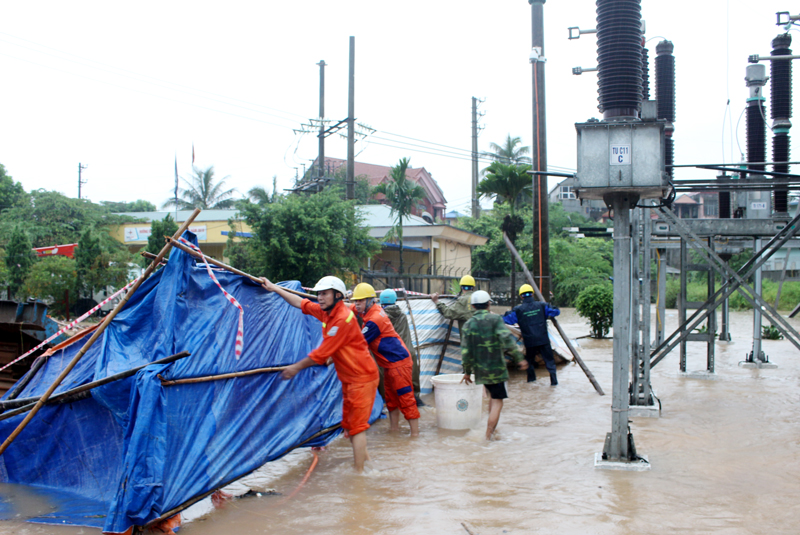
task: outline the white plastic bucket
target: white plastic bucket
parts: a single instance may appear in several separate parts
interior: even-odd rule
[[[442,429],[461,430],[474,428],[480,423],[482,411],[483,385],[461,383],[464,374],[443,374],[432,377],[431,381],[434,387],[437,426]]]

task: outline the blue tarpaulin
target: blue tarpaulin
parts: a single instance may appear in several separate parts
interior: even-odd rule
[[[210,278],[204,266],[197,266],[191,256],[174,249],[167,266],[146,280],[55,392],[59,393],[183,351],[191,351],[191,356],[166,365],[147,366],[134,376],[91,390],[91,396],[80,401],[44,406],[0,458],[0,481],[36,487],[51,496],[56,511],[29,521],[92,526],[115,534],[144,524],[279,457],[317,433],[341,422],[341,386],[333,367],[313,366],[286,382],[275,372],[200,383],[162,386],[161,380],[203,376],[290,364],[301,359],[321,343],[321,324],[246,278],[223,271],[214,271],[222,286],[239,301],[244,311],[244,345],[241,358],[235,359],[234,348],[239,313]],[[42,395],[83,345],[82,340],[54,354],[19,395],[19,399]],[[24,413],[0,422],[0,440],[6,439],[24,417]],[[338,430],[323,435],[304,445],[325,445],[338,434]],[[377,395],[371,422],[379,416],[382,403]],[[284,283],[285,287],[300,289],[299,282]],[[187,232],[184,237],[197,244],[195,236]],[[14,514],[6,504],[0,514]]]

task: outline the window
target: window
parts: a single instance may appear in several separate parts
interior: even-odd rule
[[[576,196],[573,190],[572,186],[560,186],[559,190],[558,199],[576,199]]]

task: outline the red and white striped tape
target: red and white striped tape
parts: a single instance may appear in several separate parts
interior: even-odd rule
[[[138,279],[129,282],[126,286],[116,292],[97,305],[81,316],[77,318],[35,347],[11,362],[0,368],[0,372],[25,358],[41,348],[48,343],[67,331],[71,329],[80,322],[91,316],[103,306],[130,288]]]
[[[243,347],[243,309],[239,302],[223,288],[217,279],[200,248],[181,237],[179,241],[199,253],[205,263],[209,275],[222,292],[228,301],[239,309],[239,318],[238,327],[235,344],[235,357],[238,361],[241,355]]]

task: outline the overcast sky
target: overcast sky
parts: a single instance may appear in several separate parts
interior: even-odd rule
[[[318,116],[319,60],[326,60],[326,117],[338,120],[347,117],[348,49],[351,34],[356,39],[356,119],[378,131],[356,147],[358,161],[389,166],[408,156],[413,167],[425,166],[443,189],[450,209],[468,209],[470,192],[471,96],[483,99],[479,151],[511,134],[531,144],[531,8],[526,0],[471,1],[408,0],[404,2],[305,0],[296,2],[258,2],[144,1],[135,3],[64,1],[4,2],[0,15],[0,71],[4,78],[0,114],[0,162],[27,190],[44,188],[77,197],[78,163],[87,165],[82,195],[96,202],[145,199],[159,206],[173,194],[175,156],[181,177],[190,175],[193,143],[198,167],[214,166],[216,173],[243,194],[255,185],[270,188],[276,174],[279,189],[290,187],[297,171],[317,156],[317,140],[314,134],[298,135],[293,131]],[[675,163],[715,163],[739,161],[735,130],[748,95],[744,79],[749,54],[769,55],[772,39],[783,30],[775,25],[777,11],[797,10],[797,2],[728,0],[642,1],[651,61],[651,98],[655,97],[653,66],[656,44],[665,37],[675,43],[676,83]],[[551,170],[575,170],[576,123],[598,116],[596,73],[572,76],[573,66],[596,67],[596,42],[593,34],[569,42],[567,27],[595,28],[594,0],[551,0],[544,4],[548,156]],[[329,137],[326,155],[346,159],[345,140]],[[680,178],[713,178],[713,172],[684,171]],[[792,131],[794,159],[800,158],[797,127]],[[738,127],[739,144],[745,149],[745,118]]]

